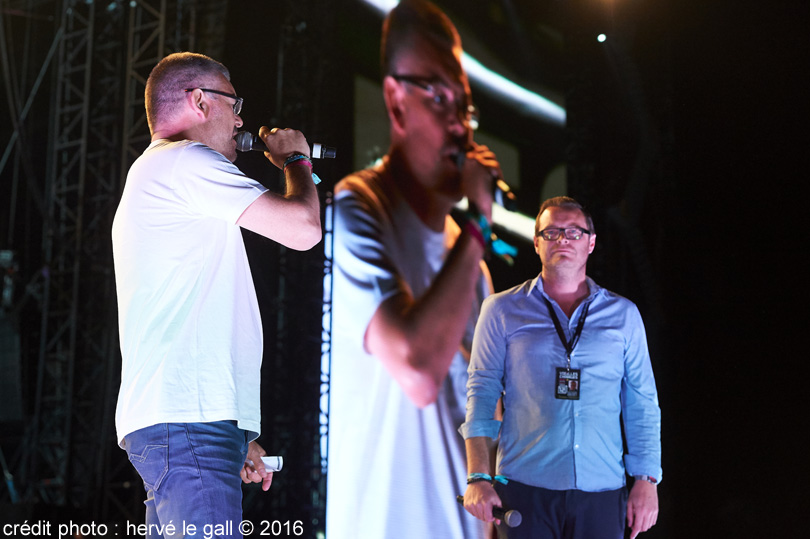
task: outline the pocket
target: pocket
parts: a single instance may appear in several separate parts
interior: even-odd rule
[[[126,448],[129,460],[141,477],[148,490],[158,490],[162,481],[168,472],[168,434],[165,423],[141,429],[126,436]]]

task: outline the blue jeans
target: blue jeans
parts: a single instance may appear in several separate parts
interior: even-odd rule
[[[126,450],[130,461],[143,479],[146,492],[146,512],[147,538],[152,539],[163,537],[243,537],[238,527],[242,517],[242,496],[240,471],[245,461],[248,445],[246,431],[238,428],[235,421],[220,421],[209,423],[165,423],[144,428],[127,435],[125,439]]]

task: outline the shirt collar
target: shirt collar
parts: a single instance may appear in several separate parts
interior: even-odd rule
[[[589,290],[589,295],[584,301],[591,301],[595,296],[603,291],[603,288],[596,283],[591,278],[586,276],[586,280]],[[537,288],[542,295],[548,297],[544,291],[542,278],[539,273],[532,281],[526,292],[527,296],[531,295],[534,289]]]

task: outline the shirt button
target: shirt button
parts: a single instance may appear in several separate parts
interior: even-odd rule
[[[579,444],[575,444],[574,447],[576,449],[578,449],[580,447]]]

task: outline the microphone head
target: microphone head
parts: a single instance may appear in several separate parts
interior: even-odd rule
[[[235,136],[236,144],[236,149],[242,152],[247,152],[253,150],[253,136],[250,132],[246,131],[236,133],[238,134]]]
[[[504,515],[503,522],[509,527],[515,527],[519,526],[522,522],[522,516],[520,512],[516,510],[508,510]]]

